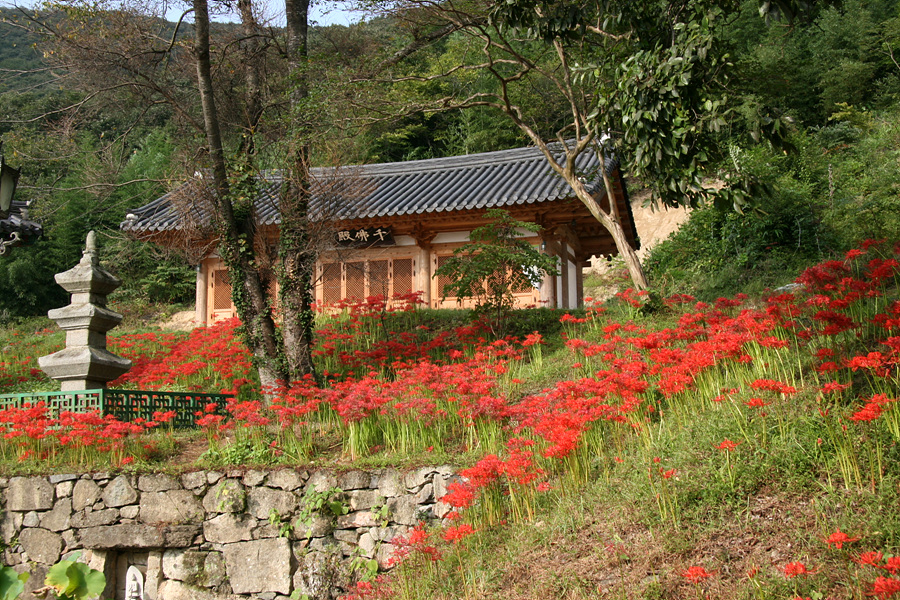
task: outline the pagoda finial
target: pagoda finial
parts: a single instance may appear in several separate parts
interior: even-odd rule
[[[87,233],[85,250],[83,252],[83,256],[81,260],[81,264],[91,264],[95,265],[99,264],[99,258],[97,250],[96,237],[96,233],[92,230]]]

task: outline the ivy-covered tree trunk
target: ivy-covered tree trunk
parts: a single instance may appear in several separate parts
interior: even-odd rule
[[[262,385],[275,386],[285,382],[288,374],[281,359],[280,343],[264,285],[254,265],[253,237],[254,225],[253,221],[252,196],[243,195],[242,204],[235,206],[232,202],[233,195],[229,182],[211,76],[209,40],[209,14],[206,0],[193,0],[195,19],[195,49],[197,64],[197,77],[209,154],[212,163],[215,191],[213,197],[219,241],[219,252],[227,266],[232,285],[232,297],[239,317],[243,323],[245,341],[254,357]]]
[[[283,333],[285,344],[285,357],[291,377],[295,380],[314,372],[311,351],[314,320],[313,303],[313,284],[316,256],[309,234],[309,212],[311,193],[308,137],[311,129],[306,116],[308,112],[308,18],[309,0],[286,0],[287,36],[287,51],[293,86],[290,95],[291,106],[289,156],[290,169],[280,201],[280,257],[278,278],[279,282]]]

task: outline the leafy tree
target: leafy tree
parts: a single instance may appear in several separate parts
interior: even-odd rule
[[[430,106],[429,111],[490,106],[503,112],[545,156],[551,168],[562,177],[612,237],[636,287],[646,289],[648,282],[634,248],[630,246],[614,202],[606,207],[590,194],[584,183],[586,176],[603,176],[609,198],[614,194],[607,173],[587,174],[576,171],[574,158],[584,151],[596,152],[604,165],[614,155],[623,168],[652,188],[655,200],[671,206],[700,204],[715,201],[741,207],[760,189],[756,181],[733,166],[717,174],[727,183],[724,188],[707,184],[704,179],[721,163],[728,145],[719,143],[722,130],[737,118],[726,95],[731,65],[722,34],[736,2],[725,0],[611,1],[513,0],[479,3],[412,1],[401,8],[403,18],[437,30],[448,25],[453,37],[469,37],[478,50],[459,54],[460,61],[436,65],[428,75],[401,74],[398,80],[430,86],[440,80],[448,94]],[[567,115],[556,122],[541,119],[546,113],[528,110],[534,104],[522,101],[536,89],[546,102],[564,107]],[[784,123],[766,115],[752,131],[760,136],[777,137]],[[493,84],[487,88],[480,76],[491,78]],[[547,143],[548,137],[560,143],[556,148]],[[545,134],[552,122],[553,134]]]
[[[505,329],[505,321],[515,302],[514,292],[540,285],[545,275],[558,275],[557,259],[541,252],[521,236],[521,230],[537,233],[541,228],[536,224],[515,220],[505,210],[491,208],[484,216],[491,222],[473,230],[469,236],[470,241],[455,250],[453,255],[436,270],[435,277],[444,276],[450,280],[444,287],[445,296],[449,294],[461,299],[475,299],[476,311],[488,317],[496,334],[501,337]]]

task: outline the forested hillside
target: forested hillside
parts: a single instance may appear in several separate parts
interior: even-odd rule
[[[653,281],[676,287],[699,284],[711,294],[728,291],[753,276],[778,280],[778,273],[841,250],[864,238],[896,238],[900,232],[896,123],[900,107],[900,20],[897,1],[818,3],[794,15],[771,13],[761,18],[759,1],[729,5],[713,43],[730,62],[727,79],[716,80],[724,116],[704,173],[710,178],[725,173],[759,183],[744,213],[718,208],[699,209],[681,237],[655,251],[648,264]],[[43,313],[64,300],[51,275],[77,261],[86,230],[97,229],[110,262],[127,281],[123,293],[135,299],[173,301],[191,298],[191,258],[128,240],[117,230],[128,209],[145,204],[206,163],[197,91],[189,51],[192,28],[130,13],[110,12],[103,17],[74,9],[31,15],[12,8],[0,9],[0,135],[7,161],[24,170],[17,199],[32,201],[32,216],[44,224],[46,234],[38,244],[0,258],[1,318]],[[313,165],[352,164],[454,155],[528,145],[528,137],[502,112],[486,106],[447,110],[452,98],[497,92],[497,80],[483,70],[471,69],[440,78],[449,65],[464,64],[479,51],[477,39],[458,33],[441,36],[405,15],[374,15],[355,26],[312,26],[309,38],[309,73],[314,85],[306,102]],[[278,25],[263,27],[257,51],[268,95],[253,152],[253,170],[280,167],[289,77],[284,65],[271,59],[283,51]],[[535,80],[513,96],[540,136],[552,140],[568,121],[568,105],[556,91]],[[214,56],[225,88],[241,95],[239,55],[231,49],[247,43],[240,24],[213,24]],[[139,57],[108,70],[128,40],[145,40],[148,48],[176,49],[156,71],[140,72]],[[225,145],[238,165],[246,148],[240,122],[241,106],[221,90]],[[77,36],[76,26],[96,28],[95,43],[107,40],[106,56],[97,48],[67,46],[59,36]],[[553,54],[537,40],[521,49],[536,65],[553,63]],[[416,49],[386,77],[382,72],[384,62],[410,46]],[[133,80],[110,78],[123,70],[134,74]],[[649,182],[633,178],[633,190]]]

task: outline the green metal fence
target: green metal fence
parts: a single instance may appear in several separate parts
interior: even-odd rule
[[[224,394],[106,389],[62,392],[43,392],[0,395],[0,409],[15,407],[35,406],[39,402],[44,402],[50,416],[55,418],[63,411],[80,412],[98,411],[104,415],[112,415],[121,421],[132,421],[138,418],[152,421],[154,412],[175,411],[175,416],[171,422],[176,428],[187,428],[194,427],[195,413],[203,410],[209,403],[216,403],[220,413],[224,412],[227,402],[232,396]]]

